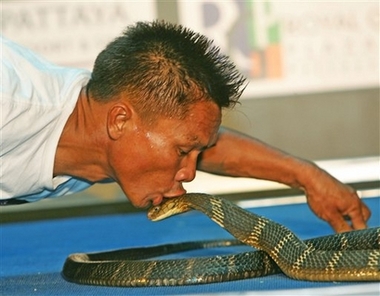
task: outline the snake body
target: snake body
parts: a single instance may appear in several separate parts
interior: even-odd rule
[[[248,278],[281,272],[294,279],[314,281],[380,281],[380,227],[327,236],[303,241],[299,239],[287,228],[266,218],[247,211],[227,200],[210,195],[198,193],[189,193],[174,199],[165,200],[161,205],[150,209],[147,216],[152,220],[158,220],[193,209],[201,211],[234,236],[237,240],[198,242],[165,245],[147,248],[139,248],[91,254],[72,254],[67,258],[62,272],[65,279],[76,283],[112,286],[162,286],[199,284]],[[254,247],[260,250],[229,255],[186,259],[144,260],[145,259],[169,253],[199,248],[236,245],[241,243]]]

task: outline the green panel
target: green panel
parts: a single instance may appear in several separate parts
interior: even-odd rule
[[[249,34],[248,39],[249,37],[249,42],[250,48],[254,49],[258,49],[257,41],[255,37],[256,36],[255,32],[256,32],[255,24],[253,20],[253,14],[254,8],[253,8],[255,4],[253,3],[254,1],[249,0],[247,1],[246,2],[246,11],[249,11],[249,16],[247,19],[248,30]]]
[[[272,44],[276,44],[280,43],[280,28],[279,23],[276,23],[268,27],[268,31],[267,31],[269,43]]]

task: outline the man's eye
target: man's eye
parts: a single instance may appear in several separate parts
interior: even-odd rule
[[[190,152],[188,151],[184,151],[186,150],[179,149],[179,155],[181,156],[185,156]]]

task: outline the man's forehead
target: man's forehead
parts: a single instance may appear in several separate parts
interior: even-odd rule
[[[210,116],[204,117],[197,113],[197,120],[191,120],[184,123],[186,125],[189,132],[188,136],[188,140],[195,145],[207,148],[215,144],[217,140],[219,127],[221,122],[219,114],[215,114],[214,116]]]
[[[177,141],[182,145],[191,145],[199,149],[204,149],[214,145],[217,140],[218,131],[221,123],[221,113],[218,106],[209,102],[203,102],[201,103],[197,103],[193,105],[191,111],[187,114],[185,118],[165,117],[163,116],[159,117],[151,127],[155,130],[163,132],[168,136]]]

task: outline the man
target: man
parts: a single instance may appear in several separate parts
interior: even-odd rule
[[[181,183],[193,181],[197,169],[216,174],[257,178],[277,181],[305,191],[309,205],[317,215],[328,222],[337,232],[364,228],[371,213],[357,196],[353,189],[341,183],[312,163],[290,156],[259,141],[233,131],[220,128],[222,108],[234,107],[244,87],[245,81],[231,62],[205,37],[180,26],[157,21],[150,23],[137,23],[112,42],[97,57],[92,74],[83,70],[58,67],[49,63],[30,51],[4,39],[2,59],[2,86],[1,196],[2,204],[12,204],[35,201],[46,197],[63,195],[82,190],[94,183],[116,181],[135,207],[145,207],[152,203],[157,206],[164,198],[173,198],[186,192]]]

